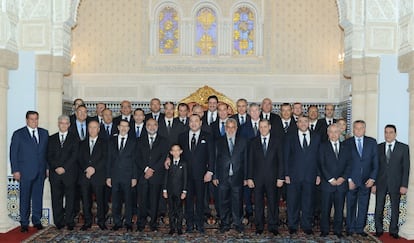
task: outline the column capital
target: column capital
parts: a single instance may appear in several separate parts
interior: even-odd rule
[[[18,65],[18,54],[12,51],[5,49],[0,49],[0,67],[3,67],[7,69],[17,69]]]

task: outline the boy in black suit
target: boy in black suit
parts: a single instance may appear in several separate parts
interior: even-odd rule
[[[187,193],[186,189],[187,185],[187,170],[186,163],[180,159],[180,155],[182,154],[183,150],[179,144],[175,144],[171,146],[170,153],[172,157],[171,159],[172,163],[165,175],[163,191],[163,197],[168,199],[169,211],[169,215],[170,229],[169,234],[174,234],[176,230],[180,236],[182,233],[183,207],[182,203],[185,198]]]

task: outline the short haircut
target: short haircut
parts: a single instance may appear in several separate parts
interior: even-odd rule
[[[209,101],[211,99],[215,99],[218,103],[218,97],[215,95],[210,95],[207,100]]]
[[[119,125],[123,122],[126,122],[129,126],[129,124],[128,120],[122,119],[120,120],[118,125]],[[95,121],[97,120],[92,120]],[[91,120],[91,122],[92,122],[92,121]]]
[[[198,104],[197,104],[192,107],[192,111],[193,113],[196,108],[201,108],[202,110],[202,106]]]
[[[353,122],[353,126],[354,125],[358,123],[363,124],[365,128],[366,126],[366,122],[363,120],[357,120]]]
[[[87,107],[84,105],[79,105],[76,110],[76,111],[80,109],[81,108],[85,108],[87,111]]]
[[[35,111],[30,110],[26,112],[26,119],[28,119],[30,115],[37,115],[39,118],[39,113],[36,111]]]
[[[329,125],[327,129],[327,131],[329,131],[333,128],[337,128],[339,130],[340,129],[338,124],[336,123],[332,123],[334,124]]]
[[[144,110],[141,108],[137,108],[135,109],[133,114],[135,114],[135,112],[140,111],[144,114],[145,114]]]
[[[201,121],[201,117],[197,114],[192,113],[189,117],[190,118],[194,116],[198,117]],[[194,108],[194,107],[193,106],[193,108]]]
[[[173,107],[175,106],[173,102],[172,101],[169,101],[165,102],[163,106],[164,106],[164,108],[168,105],[170,104],[174,106]]]
[[[261,118],[259,122],[259,124],[263,122],[266,122],[270,127],[271,125],[270,120],[263,118]]]
[[[251,103],[249,106],[249,108],[256,107],[260,109],[260,105],[256,103]]]
[[[291,107],[290,103],[283,103],[282,102],[281,107],[287,106]]]
[[[387,124],[384,129],[385,131],[386,128],[390,128],[394,129],[395,134],[397,131],[396,130],[396,126],[393,124]]]
[[[180,148],[182,151],[182,148],[180,144],[178,143],[174,143],[170,146],[170,150],[174,147],[176,146]]]
[[[226,121],[225,125],[227,126],[228,124],[233,123],[237,129],[237,121],[233,118],[228,118]]]
[[[153,101],[158,101],[160,104],[161,102],[159,98],[152,98],[150,101],[151,104]]]
[[[245,102],[247,104],[248,103],[246,99],[245,98],[241,98],[239,99],[238,99],[236,103],[241,102]]]
[[[58,117],[58,122],[62,122],[60,121],[65,120],[69,122],[70,124],[70,120],[69,116],[63,114]]]
[[[317,110],[318,111],[319,111],[318,107],[315,105],[310,105],[307,110],[309,111],[311,107],[312,108],[316,108]]]
[[[184,103],[180,103],[179,102],[178,107],[183,107],[183,106],[187,108],[188,111],[189,109],[189,108],[188,104]]]
[[[229,107],[227,103],[220,103],[219,102],[218,107],[221,106],[226,106],[227,109]]]
[[[292,104],[295,105],[301,105],[302,107],[302,103],[300,102],[296,102]]]
[[[73,101],[73,105],[77,105],[76,104],[77,101],[81,101],[84,106],[84,102],[83,99],[79,98],[77,98]]]

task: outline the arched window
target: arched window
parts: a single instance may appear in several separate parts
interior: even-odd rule
[[[253,12],[247,7],[239,7],[235,13],[234,11],[233,22],[233,55],[243,55],[245,56],[250,55],[254,55],[255,28],[255,17]]]
[[[165,7],[159,14],[159,54],[179,54],[179,34],[180,36],[179,29],[179,17],[177,12],[174,8],[170,7]]]
[[[196,55],[217,55],[217,17],[215,12],[210,8],[206,7],[199,10],[196,17],[196,32],[195,47],[195,51]]]

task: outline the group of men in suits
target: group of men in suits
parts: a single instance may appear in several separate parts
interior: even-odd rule
[[[217,214],[220,220],[220,233],[233,229],[243,232],[243,214],[248,217],[253,215],[257,234],[262,234],[267,224],[267,230],[275,235],[279,235],[279,200],[286,200],[289,234],[296,234],[300,227],[306,234],[313,234],[315,208],[320,210],[321,236],[328,236],[331,209],[334,205],[333,233],[342,238],[344,200],[347,204],[346,233],[367,236],[364,231],[369,201],[370,192],[376,192],[376,234],[379,238],[383,233],[382,224],[385,195],[390,194],[393,214],[390,229],[393,237],[398,238],[398,210],[400,195],[407,193],[409,166],[409,151],[408,146],[396,140],[396,127],[390,124],[385,127],[385,142],[377,145],[376,140],[365,135],[365,122],[359,119],[353,123],[353,136],[344,141],[340,139],[341,131],[334,118],[334,105],[325,105],[325,117],[318,120],[319,112],[317,106],[308,106],[308,116],[303,115],[302,103],[283,103],[280,107],[280,116],[272,112],[273,104],[268,97],[259,105],[240,98],[237,102],[237,114],[229,116],[227,104],[221,103],[215,95],[208,97],[208,110],[204,112],[201,106],[195,104],[190,112],[188,104],[178,104],[178,117],[174,117],[175,105],[171,102],[166,102],[161,113],[161,101],[156,97],[150,101],[150,112],[146,114],[139,107],[132,112],[131,101],[121,101],[120,116],[113,118],[111,111],[102,103],[97,104],[96,117],[88,117],[86,108],[81,99],[74,100],[75,114],[70,117],[63,115],[58,118],[59,131],[48,138],[46,130],[37,127],[38,116],[37,112],[28,112],[26,116],[27,126],[16,131],[13,136],[10,151],[13,177],[21,183],[21,217],[22,231],[27,232],[30,199],[32,203],[32,223],[40,230],[41,200],[36,195],[42,194],[47,162],[50,176],[54,221],[58,230],[65,226],[72,231],[74,227],[74,219],[81,198],[85,223],[80,230],[88,230],[92,224],[92,193],[97,203],[97,223],[100,229],[106,230],[105,217],[111,199],[114,222],[113,231],[125,226],[126,230],[132,230],[132,215],[137,214],[137,231],[143,231],[150,216],[149,227],[152,232],[158,230],[157,219],[160,213],[166,211],[165,199],[173,191],[174,201],[169,201],[169,207],[173,209],[174,221],[170,232],[182,233],[180,220],[185,216],[187,233],[196,231],[204,233],[204,214],[210,195],[214,198]],[[178,208],[185,200],[185,215]],[[178,173],[177,168],[185,170],[184,177],[182,171]],[[264,212],[267,206],[267,223]]]

